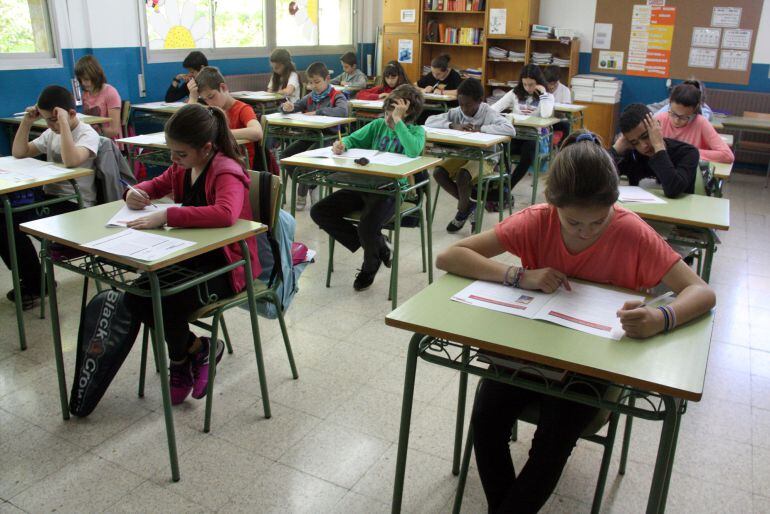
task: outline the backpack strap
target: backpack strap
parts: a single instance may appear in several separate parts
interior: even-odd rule
[[[272,189],[272,174],[265,171],[260,171],[259,174],[259,199],[260,221],[267,225],[273,216],[271,195]],[[282,262],[282,258],[279,245],[273,230],[269,229],[266,234],[273,256],[273,266],[267,286],[271,288],[277,276],[283,282]],[[273,228],[280,221],[276,218],[273,222]]]

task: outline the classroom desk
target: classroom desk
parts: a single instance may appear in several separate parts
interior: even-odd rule
[[[713,255],[716,251],[717,238],[714,230],[730,230],[730,203],[728,199],[691,194],[687,194],[673,199],[665,197],[661,190],[651,189],[650,192],[665,200],[666,204],[625,203],[621,205],[646,220],[669,223],[687,228],[699,235],[703,236],[703,243],[688,240],[681,243],[699,246],[705,251],[702,275],[703,281],[709,281]],[[670,242],[677,243],[676,239]]]
[[[165,124],[165,121],[187,103],[183,102],[174,102],[170,103],[162,102],[150,102],[152,103],[134,104],[131,105],[128,125],[134,125],[138,117],[161,124]]]
[[[734,146],[737,152],[741,150],[741,141],[743,132],[751,132],[765,134],[770,134],[770,119],[745,117],[741,116],[730,116],[720,119],[725,129],[730,129],[736,131],[735,142]],[[770,181],[770,159],[767,166],[767,173],[765,187],[767,188]]]
[[[724,126],[721,121],[724,117],[714,117],[713,115],[711,120],[709,120],[711,124],[714,128],[716,130],[720,130],[724,129]]]
[[[259,112],[263,116],[273,112],[277,112],[280,108],[280,103],[287,97],[277,93],[271,93],[263,91],[240,91],[230,93],[234,98],[250,105],[254,108],[255,112]]]
[[[168,146],[164,143],[146,143],[141,141],[142,137],[147,136],[159,136],[164,134],[162,131],[157,133],[146,134],[118,139],[117,142],[127,145],[127,157],[130,169],[134,170],[134,162],[141,162],[149,165],[168,166],[172,165]],[[242,139],[235,140],[245,153],[244,146],[252,141]],[[147,149],[147,152],[141,152],[142,149]],[[260,146],[256,142],[255,146]]]
[[[709,161],[710,165],[714,168],[714,177],[721,180],[726,180],[730,178],[734,163],[723,163],[713,162]]]
[[[384,116],[383,108],[384,100],[358,100],[352,99],[348,101],[349,109],[349,115],[357,120],[357,127],[360,128],[366,124],[379,117]]]
[[[457,97],[447,95],[431,93],[423,93],[425,101],[424,110],[444,112],[448,111],[449,107],[449,103],[456,101]]]
[[[281,160],[282,164],[310,170],[301,174],[298,169],[292,181],[291,204],[291,212],[293,216],[295,212],[297,184],[301,182],[305,184],[358,191],[367,193],[391,196],[395,199],[394,213],[400,213],[402,209],[403,196],[424,187],[427,243],[427,262],[429,283],[432,282],[433,273],[432,250],[432,218],[430,177],[418,183],[403,186],[401,180],[413,176],[422,171],[435,166],[440,160],[433,157],[423,156],[411,162],[397,166],[389,166],[374,164],[361,166],[348,159],[335,159],[292,156]],[[397,222],[393,226],[394,238],[390,289],[392,308],[397,306],[398,261],[401,224]],[[363,181],[354,183],[334,176],[336,172],[350,173],[362,177],[368,177],[373,180],[368,185]],[[331,270],[331,258],[329,264]]]
[[[0,199],[2,197],[11,267],[12,280],[15,297],[15,306],[20,348],[23,352],[27,348],[22,306],[21,291],[16,250],[16,245],[13,227],[13,214],[28,211],[34,209],[44,216],[48,211],[48,206],[72,200],[76,200],[80,208],[82,208],[82,198],[75,179],[93,174],[94,170],[86,168],[74,168],[54,177],[43,178],[34,180],[19,182],[11,182],[0,179]],[[10,194],[16,192],[64,181],[70,182],[75,191],[73,195],[60,196],[54,199],[45,200],[15,207],[11,206]],[[45,301],[42,296],[40,302]]]
[[[251,276],[251,259],[243,259],[212,272],[204,274],[178,265],[189,258],[238,242],[244,255],[250,255],[245,240],[267,230],[265,226],[256,222],[240,220],[230,227],[206,229],[202,228],[176,229],[170,232],[163,229],[151,230],[147,232],[196,242],[196,244],[155,261],[141,261],[82,246],[91,241],[125,230],[119,227],[105,227],[106,222],[124,205],[121,200],[94,207],[21,224],[23,231],[42,239],[42,253],[45,262],[49,291],[53,291],[55,265],[83,276],[84,281],[81,311],[88,302],[88,278],[93,279],[119,289],[152,298],[154,316],[157,321],[154,328],[156,352],[160,377],[172,479],[178,482],[179,474],[173,415],[171,408],[165,339],[162,318],[161,297],[192,288],[215,276],[224,274],[237,267],[244,266],[247,278]],[[69,418],[67,388],[65,376],[57,299],[55,292],[49,295],[52,330],[62,415],[65,420]],[[87,255],[63,261],[53,262],[48,251],[51,241],[82,251]],[[255,340],[256,356],[260,377],[264,377],[264,372],[256,311],[250,308],[252,330]],[[267,391],[261,381],[265,417],[270,417]],[[254,305],[253,281],[246,280],[247,292],[250,304]],[[136,284],[137,273],[142,273],[145,278],[142,282],[150,286],[149,291]],[[184,278],[175,277],[171,281],[168,276],[174,272],[183,274]],[[198,289],[196,293],[207,297],[206,291]]]
[[[650,420],[663,421],[662,429],[646,512],[664,512],[680,423],[688,400],[699,401],[702,396],[713,322],[713,312],[671,332],[641,341],[624,338],[619,341],[602,338],[546,322],[528,319],[452,301],[451,296],[470,284],[472,280],[452,275],[444,275],[385,317],[386,325],[413,332],[407,357],[392,509],[395,514],[401,511],[417,358],[461,371],[458,404],[453,473],[458,474],[468,373],[516,385],[523,388]],[[563,382],[514,376],[494,366],[488,369],[477,360],[481,348],[538,364],[556,367],[571,372]],[[568,387],[579,382],[604,387],[611,384],[623,387],[618,402],[610,402],[600,395],[573,393]]]
[[[338,137],[338,134],[347,135],[350,124],[356,122],[355,118],[348,117],[344,118],[337,118],[333,121],[312,122],[305,120],[294,120],[275,113],[265,117],[266,121],[264,137],[264,142],[272,139],[281,143],[282,149],[286,145],[298,140],[312,141],[317,148],[327,146]],[[280,164],[283,188],[283,197],[285,202],[285,190],[287,182],[285,167]],[[328,132],[327,129],[338,128],[338,132]],[[263,162],[267,162],[264,152],[264,145],[262,145],[263,151]]]
[[[12,117],[6,117],[0,118],[0,123],[6,126],[7,134],[8,132],[9,142],[12,144],[17,127],[21,124],[23,116],[16,116]],[[77,116],[80,122],[90,125],[96,125],[110,122],[110,118],[98,116],[94,116],[77,113]],[[42,133],[44,131],[48,128],[46,120],[40,119],[32,123],[31,131]]]
[[[722,133],[718,134],[720,137],[728,146],[732,148],[734,144],[734,136],[731,134],[720,134]]]
[[[510,168],[510,137],[501,135],[492,140],[486,141],[476,141],[451,135],[432,132],[426,128],[426,143],[433,143],[430,149],[426,144],[426,153],[441,158],[458,158],[478,162],[479,173],[476,188],[476,195],[477,207],[475,213],[475,233],[479,233],[482,229],[482,223],[484,211],[484,198],[483,169],[484,161],[502,157],[502,161],[498,165],[498,192],[499,218],[501,222],[504,215],[504,188],[505,178]],[[437,187],[436,195],[433,206],[432,217],[436,207],[440,187]],[[488,175],[485,180],[489,180]]]
[[[555,117],[545,118],[534,116],[528,116],[527,118],[517,120],[514,114],[508,112],[507,116],[517,130],[517,135],[512,139],[529,140],[533,140],[537,142],[535,157],[533,164],[532,189],[531,204],[535,205],[537,194],[539,175],[545,171],[544,164],[550,163],[552,148],[553,126],[561,121],[560,119]],[[540,150],[544,141],[546,142],[549,150],[545,158]]]
[[[570,124],[571,131],[576,130],[576,125],[578,129],[584,127],[584,118],[583,111],[587,109],[587,106],[578,104],[557,104],[553,106],[555,112],[566,114],[565,115]]]

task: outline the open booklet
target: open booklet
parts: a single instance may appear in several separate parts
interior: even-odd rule
[[[127,229],[117,233],[85,243],[81,246],[144,261],[154,261],[188,247],[196,244],[196,242],[154,234],[139,230]]]
[[[639,186],[619,186],[619,200],[624,203],[637,203],[660,204],[668,203],[666,201]]]
[[[591,334],[619,341],[624,333],[616,313],[627,301],[644,301],[644,296],[615,291],[592,285],[571,282],[571,292],[561,288],[550,294],[539,291],[525,290],[483,281],[476,281],[451,297],[452,300],[530,319],[539,319]]]
[[[417,159],[400,154],[368,149],[364,149],[356,148],[347,150],[341,154],[337,155],[332,152],[332,147],[325,147],[323,148],[311,150],[294,155],[297,157],[329,158],[354,160],[362,158],[368,159],[369,163],[390,166],[397,166],[411,162]]]
[[[151,214],[160,210],[165,210],[171,207],[179,207],[183,204],[171,203],[161,203],[155,202],[152,206],[147,206],[140,210],[130,209],[125,203],[120,210],[107,221],[106,226],[108,227],[126,227],[127,223]]]

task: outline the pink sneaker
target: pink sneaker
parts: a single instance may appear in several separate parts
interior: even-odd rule
[[[190,357],[192,370],[193,386],[192,397],[196,399],[201,399],[205,397],[207,393],[209,366],[209,350],[211,342],[210,338],[206,337],[201,337],[201,346],[198,352]],[[223,340],[217,340],[216,357],[216,362],[219,363],[224,353],[225,346]]]
[[[191,370],[191,364],[189,359],[181,364],[169,364],[170,391],[171,401],[172,405],[177,405],[183,402],[191,392],[193,387],[193,376]]]

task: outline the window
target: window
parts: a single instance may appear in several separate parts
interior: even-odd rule
[[[0,60],[0,68],[8,69],[48,67],[61,65],[58,45],[55,36],[55,28],[52,24],[51,17],[47,0],[0,0]]]
[[[145,6],[144,18],[150,62],[181,60],[191,49],[201,49],[210,58],[248,57],[269,55],[269,47],[329,47],[352,46],[353,36],[353,0],[144,0]],[[339,48],[323,50],[337,52]],[[275,13],[274,18],[266,13]]]
[[[275,0],[276,18],[276,46],[327,46],[348,45],[352,44],[352,0]]]

